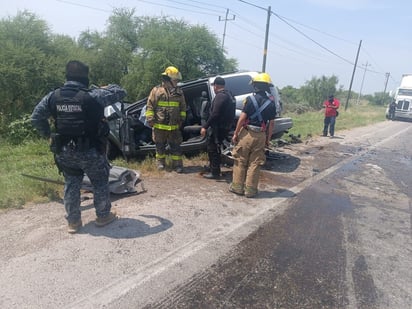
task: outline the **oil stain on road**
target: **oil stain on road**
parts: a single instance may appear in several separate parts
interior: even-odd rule
[[[177,288],[161,301],[146,308],[318,308],[343,308],[348,305],[347,290],[347,272],[344,228],[341,216],[350,216],[354,206],[351,203],[349,197],[342,194],[332,194],[337,185],[332,179],[326,179],[315,186],[311,186],[301,192],[295,202],[286,212],[263,225],[255,232],[239,244],[231,254],[221,259],[211,268],[195,276],[186,284]],[[358,308],[373,308],[376,300],[376,289],[364,258],[360,255],[352,267],[352,281]]]

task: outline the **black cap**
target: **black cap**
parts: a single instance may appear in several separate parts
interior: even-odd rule
[[[219,85],[223,86],[225,85],[225,81],[222,77],[218,76],[219,77],[216,77],[212,85]]]

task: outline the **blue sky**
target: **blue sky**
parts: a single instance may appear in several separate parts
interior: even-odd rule
[[[0,18],[14,17],[18,11],[26,9],[47,22],[53,32],[77,37],[81,31],[89,29],[101,32],[105,30],[106,22],[114,8],[135,8],[138,16],[170,16],[178,19],[182,19],[191,24],[201,24],[207,26],[219,39],[223,40],[226,13],[229,8],[224,39],[224,47],[228,56],[237,59],[240,69],[261,70],[263,63],[263,52],[268,8],[271,8],[268,51],[266,61],[266,71],[271,75],[274,82],[281,88],[288,85],[298,88],[313,77],[329,76],[336,75],[339,79],[339,84],[348,90],[352,75],[356,56],[360,41],[362,42],[352,90],[366,95],[385,90],[386,73],[390,73],[387,85],[387,91],[395,89],[400,81],[402,74],[412,73],[412,41],[411,37],[412,9],[412,1],[408,0],[256,0],[130,0],[21,0],[7,1],[3,0]]]

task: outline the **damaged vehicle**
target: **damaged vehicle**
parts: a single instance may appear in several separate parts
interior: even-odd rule
[[[183,153],[187,155],[197,153],[206,150],[207,140],[200,135],[204,110],[206,103],[213,101],[215,95],[212,84],[217,76],[223,77],[226,83],[225,88],[231,91],[236,100],[236,116],[233,125],[233,131],[235,127],[243,106],[243,100],[253,93],[253,87],[251,83],[252,78],[260,72],[238,72],[234,73],[216,75],[178,83],[184,93],[187,106],[187,115],[186,120],[182,127],[182,131],[183,141],[181,145]],[[127,159],[134,157],[142,158],[149,154],[155,154],[155,145],[151,137],[151,128],[145,125],[145,109],[147,97],[131,104],[123,103],[119,102],[113,105],[106,107],[105,112],[110,128],[108,148],[108,156],[111,160],[120,155]],[[272,139],[276,139],[281,137],[285,133],[292,128],[293,124],[292,119],[282,117],[282,105],[278,91],[275,85],[272,85],[271,92],[277,106],[277,115],[273,132]],[[228,139],[223,147],[223,154],[225,154],[225,149],[230,150],[230,139]]]

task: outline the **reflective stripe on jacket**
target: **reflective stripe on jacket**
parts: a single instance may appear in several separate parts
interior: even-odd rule
[[[168,89],[164,84],[163,86],[154,87],[149,95],[147,103],[146,116],[148,121],[153,121],[153,127],[163,130],[175,130],[179,129],[181,123],[185,122],[186,114],[186,102],[182,90],[179,88],[172,88]]]

